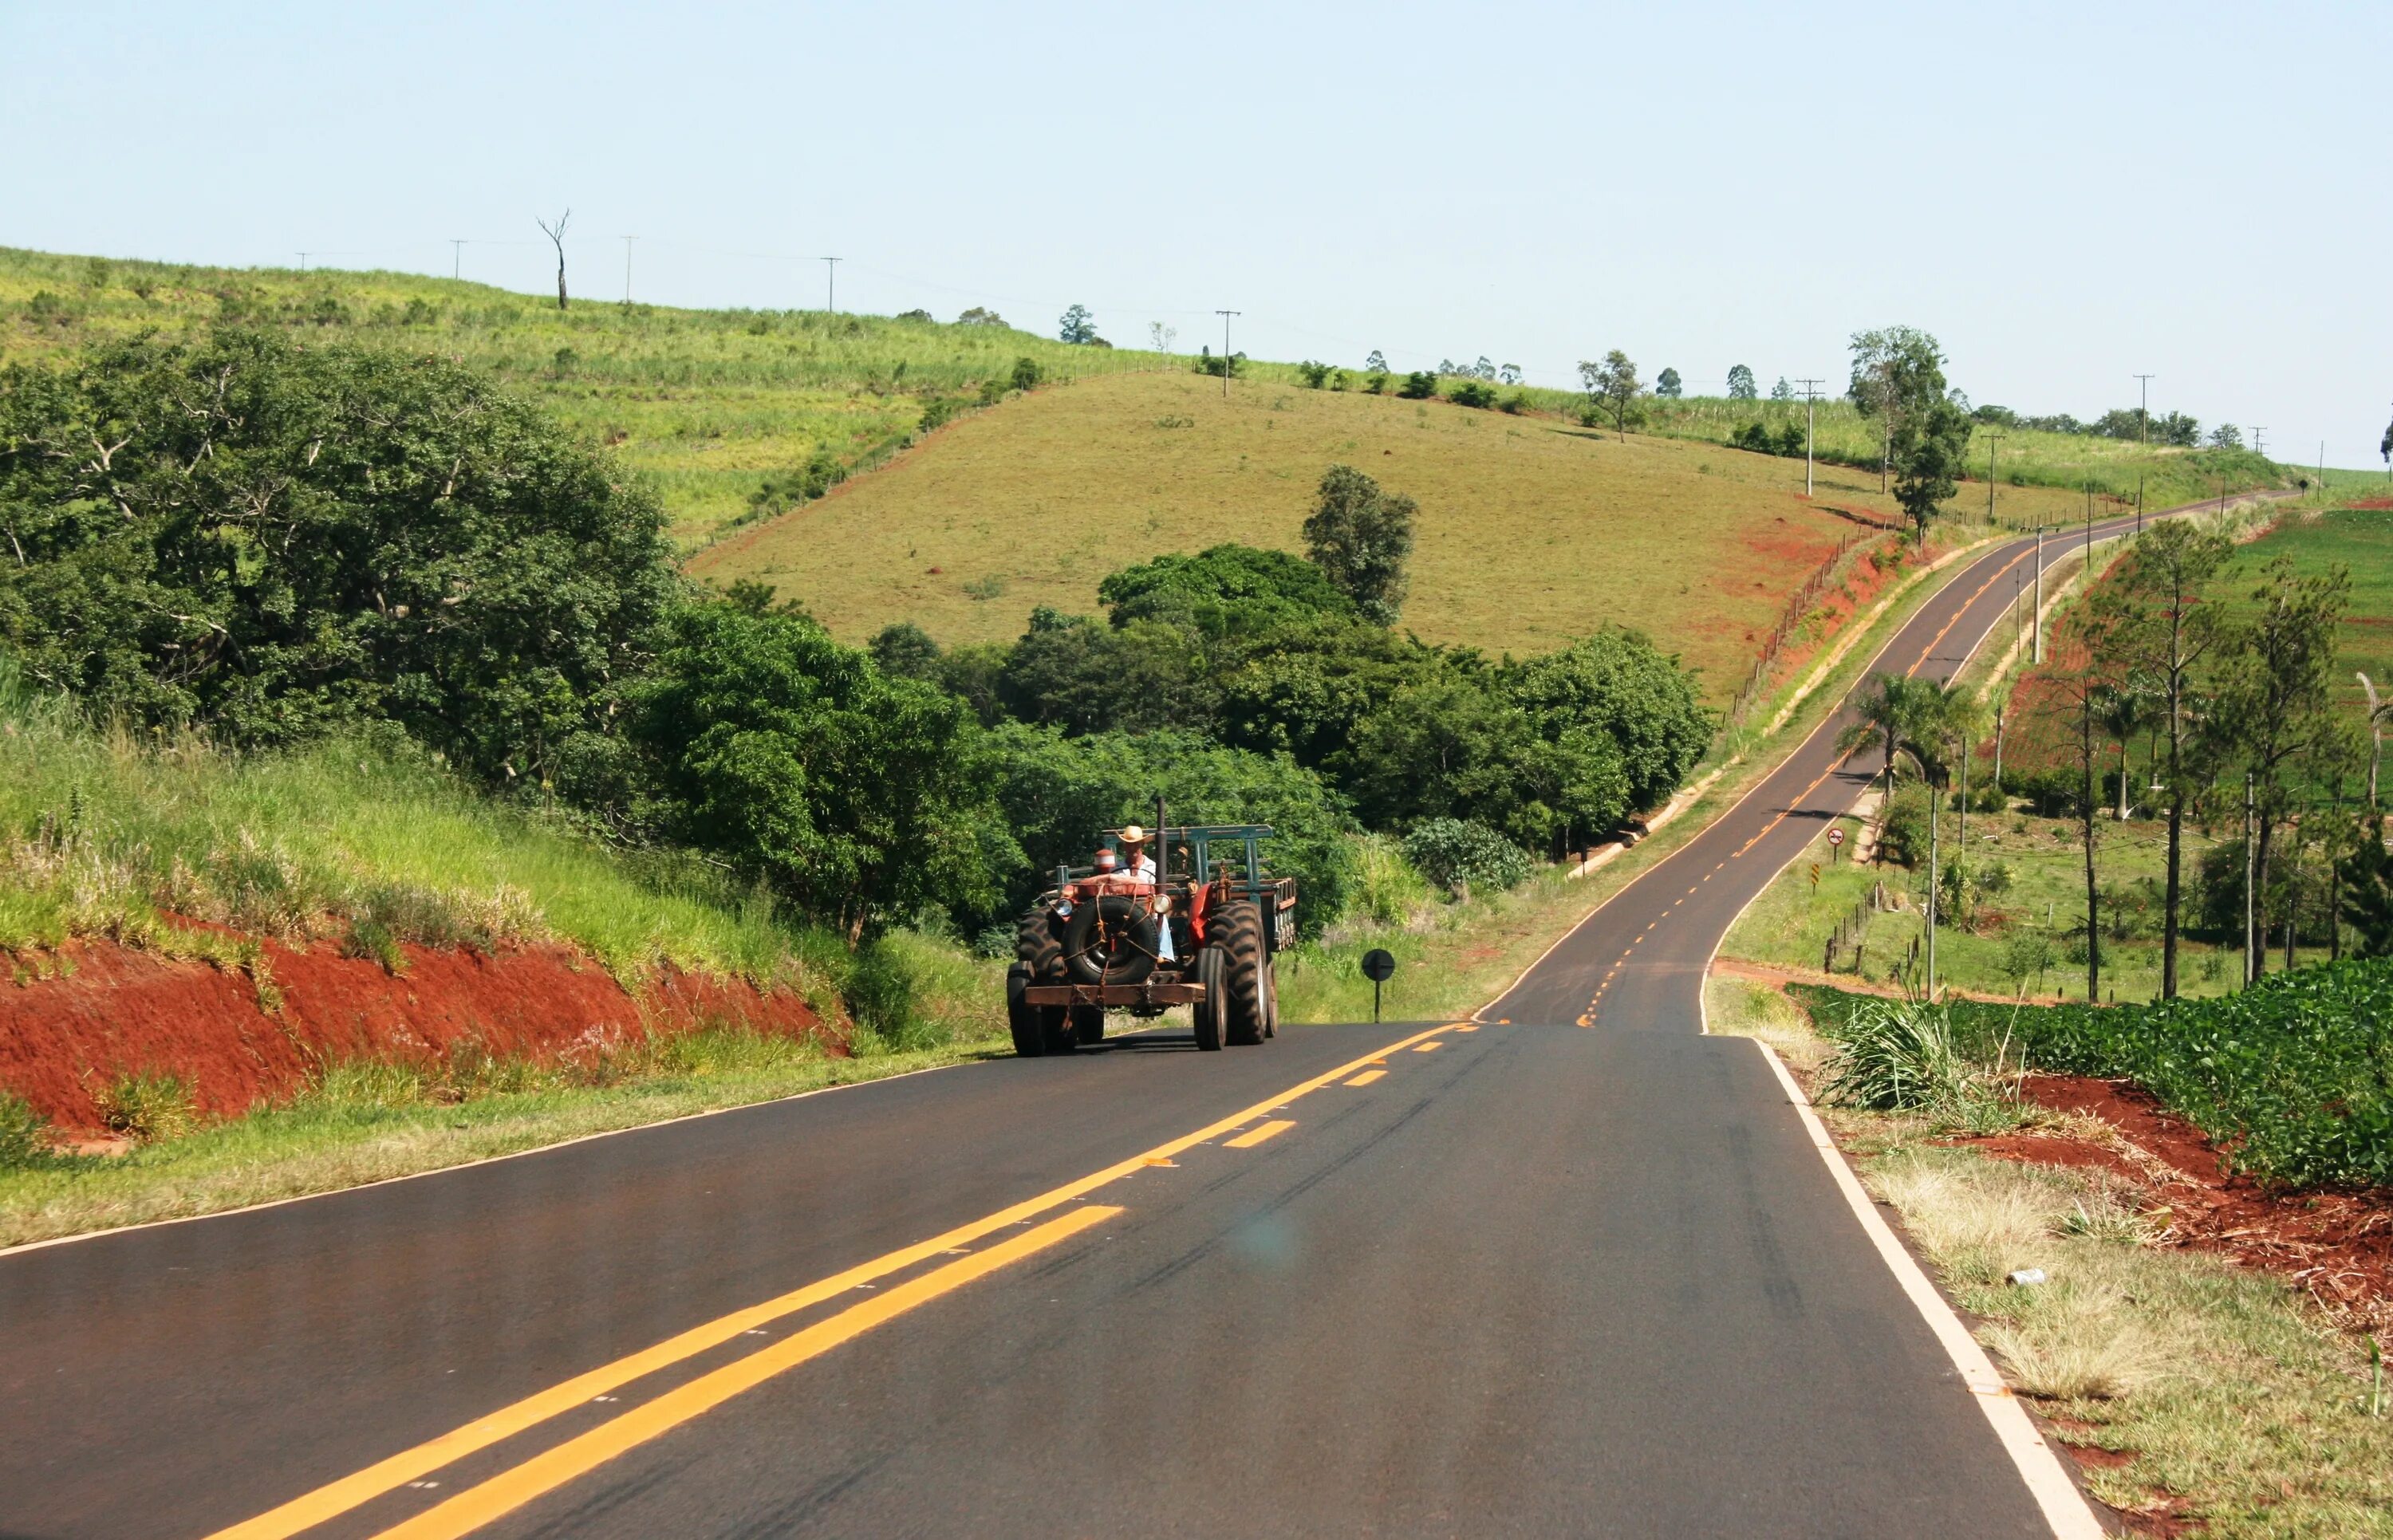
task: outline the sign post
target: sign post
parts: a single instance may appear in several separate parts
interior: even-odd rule
[[[1841,827],[1832,827],[1827,835],[1827,839],[1831,848],[1831,859],[1832,863],[1838,858],[1845,835]]]
[[[1376,1025],[1380,1020],[1381,985],[1394,972],[1395,960],[1391,953],[1383,949],[1375,948],[1366,953],[1361,961],[1361,970],[1374,984],[1374,1000],[1373,1022]]]

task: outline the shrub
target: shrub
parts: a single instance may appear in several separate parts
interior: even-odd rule
[[[1365,389],[1367,393],[1377,396],[1384,393],[1391,376],[1388,371],[1381,369],[1374,369],[1366,373]]]
[[[942,397],[934,398],[925,405],[916,429],[917,434],[926,434],[943,425],[963,412],[972,404],[962,398]]]
[[[1900,787],[1885,809],[1877,843],[1883,858],[1909,868],[1924,868],[1929,851],[1929,798],[1924,788],[1916,782]]]
[[[121,1073],[99,1096],[98,1109],[103,1125],[113,1132],[143,1143],[190,1133],[198,1124],[198,1113],[192,1090],[185,1080],[172,1073]]]
[[[1527,409],[1528,402],[1524,392],[1516,390],[1503,398],[1499,403],[1499,409],[1507,414],[1520,414]]]
[[[0,1090],[0,1168],[35,1165],[49,1155],[46,1120],[25,1101],[10,1093]]]
[[[1492,406],[1497,398],[1495,389],[1474,379],[1458,383],[1447,390],[1446,398],[1458,406],[1483,409]]]
[[[1978,1092],[1974,1069],[1958,1049],[1947,1010],[1915,999],[1893,1001],[1871,999],[1853,1010],[1841,1025],[1839,1050],[1825,1067],[1823,1083],[1825,1099],[1835,1103],[1874,1110],[1955,1114]]]
[[[1327,385],[1331,371],[1331,366],[1316,360],[1307,359],[1297,365],[1298,372],[1309,388],[1321,389]]]
[[[1433,398],[1436,393],[1437,378],[1434,373],[1427,372],[1411,372],[1406,377],[1404,383],[1398,389],[1397,394],[1403,399],[1421,400]]]
[[[1521,848],[1484,824],[1452,818],[1433,818],[1419,825],[1404,837],[1402,855],[1430,881],[1458,894],[1474,888],[1507,891],[1527,879],[1530,860]]]
[[[1035,388],[1041,383],[1043,376],[1042,371],[1035,359],[1026,356],[1017,358],[1011,372],[1010,384],[1013,390],[1027,392]]]

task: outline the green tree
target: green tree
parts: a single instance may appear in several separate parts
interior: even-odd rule
[[[187,342],[147,336],[107,346],[61,367],[14,365],[0,379],[0,515],[10,559],[0,562],[0,642],[35,683],[76,695],[96,711],[158,726],[197,725],[235,745],[274,745],[366,718],[389,717],[477,777],[536,786],[605,727],[608,691],[644,662],[645,637],[677,589],[657,501],[610,461],[483,377],[434,358],[389,356],[334,342],[298,346],[278,334],[229,330]]]
[[[1331,465],[1319,483],[1314,509],[1302,527],[1307,556],[1368,620],[1392,626],[1399,616],[1408,585],[1407,568],[1418,506],[1409,496],[1383,491],[1373,478],[1348,465]]]
[[[1619,436],[1624,442],[1626,426],[1635,411],[1643,387],[1632,361],[1620,349],[1612,349],[1601,363],[1583,360],[1577,366],[1588,397],[1612,419]]]
[[[853,942],[892,917],[912,915],[927,903],[978,914],[995,907],[1000,879],[1022,863],[989,792],[977,729],[962,702],[927,685],[884,678],[862,652],[841,646],[807,618],[775,612],[756,614],[725,604],[690,604],[669,615],[653,669],[627,687],[632,737],[650,757],[666,831],[767,880],[801,910],[838,924]]]
[[[1437,376],[1434,372],[1416,371],[1408,373],[1397,392],[1400,398],[1418,400],[1429,399],[1436,395]]]
[[[1033,611],[1028,628],[1008,655],[998,680],[999,698],[1008,714],[1024,722],[1053,725],[1073,734],[1176,727],[1209,731],[1219,718],[1219,692],[1202,639],[1192,629],[1139,619],[1118,629],[1086,617],[1064,615],[1043,605]]]
[[[2219,613],[2207,592],[2233,552],[2229,540],[2183,520],[2158,521],[2133,544],[2112,581],[2098,585],[2090,604],[2103,615],[2102,632],[2113,651],[2115,665],[2127,675],[2151,681],[2164,740],[2163,777],[2166,821],[2163,907],[2162,997],[2174,999],[2178,994],[2177,962],[2184,905],[2183,831],[2186,813],[2210,777],[2210,768],[2203,760],[2197,723],[2208,714],[2202,688],[2203,670],[2220,639]]]
[[[1895,500],[1912,520],[1923,545],[1936,507],[1954,495],[1964,469],[1971,420],[1953,402],[1939,397],[1904,414],[1891,444]]]
[[[1281,627],[1355,616],[1354,604],[1331,582],[1321,568],[1286,552],[1224,542],[1194,555],[1170,554],[1112,573],[1100,582],[1098,594],[1117,629],[1143,620],[1188,626],[1213,637],[1256,635]]]
[[[1035,388],[1041,383],[1042,371],[1035,359],[1026,356],[1016,359],[1011,372],[1010,384],[1013,390],[1027,392]]]
[[[2292,812],[2291,767],[2326,747],[2343,732],[2333,711],[2330,688],[2335,629],[2348,602],[2350,573],[2342,567],[2306,576],[2286,557],[2271,560],[2252,597],[2257,613],[2235,630],[2222,659],[2213,713],[2214,731],[2252,777],[2256,811],[2255,859],[2256,892],[2268,894],[2275,831]],[[2256,941],[2246,959],[2249,979],[2265,972],[2265,947]]]
[[[869,652],[876,667],[887,676],[936,682],[940,677],[941,652],[936,643],[922,627],[911,621],[897,621],[883,628],[870,642]]]
[[[1731,367],[1727,378],[1727,393],[1732,399],[1755,399],[1759,396],[1754,374],[1748,366],[1741,363]]]
[[[1499,665],[1494,679],[1506,698],[1528,712],[1538,737],[1557,746],[1575,734],[1611,744],[1622,770],[1622,805],[1612,815],[1657,807],[1675,791],[1709,745],[1715,720],[1701,703],[1694,678],[1639,633],[1615,626],[1557,651]],[[1613,827],[1609,821],[1589,820],[1579,827],[1599,835]]]
[[[1681,378],[1676,368],[1665,367],[1657,377],[1654,392],[1656,397],[1668,399],[1681,398],[1683,388]]]
[[[1076,303],[1069,307],[1059,320],[1059,339],[1065,343],[1074,345],[1086,345],[1093,343],[1098,335],[1092,313],[1083,306]]]
[[[1894,463],[1896,438],[1915,418],[1928,412],[1934,403],[1953,404],[1947,399],[1942,350],[1934,336],[1914,328],[1899,325],[1853,333],[1850,339],[1851,366],[1848,395],[1864,418],[1878,420],[1882,432],[1881,490],[1885,490]]]

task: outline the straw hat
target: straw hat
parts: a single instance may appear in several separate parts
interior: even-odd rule
[[[1143,827],[1134,823],[1125,827],[1118,831],[1118,838],[1121,843],[1129,845],[1139,845],[1145,842],[1147,834]]]

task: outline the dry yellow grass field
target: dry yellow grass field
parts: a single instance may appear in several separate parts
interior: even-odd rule
[[[1517,652],[1547,650],[1612,621],[1642,628],[1699,670],[1711,698],[1731,693],[1795,585],[1858,527],[1834,507],[1892,522],[1900,516],[1870,476],[1823,466],[1814,502],[1802,500],[1803,463],[1681,440],[1614,436],[1549,418],[1240,380],[1224,400],[1217,379],[1159,372],[1087,379],[1034,392],[949,424],[890,464],[785,517],[746,529],[694,556],[689,568],[707,582],[760,580],[804,604],[843,640],[861,641],[890,621],[911,619],[945,645],[1013,638],[1035,605],[1092,612],[1099,580],[1119,566],[1227,541],[1295,550],[1319,475],[1333,463],[1352,463],[1420,503],[1412,586],[1403,622],[1426,639]],[[2079,499],[2070,492],[2005,488],[2004,518],[2073,516]],[[1955,509],[1981,507],[1965,486]]]

